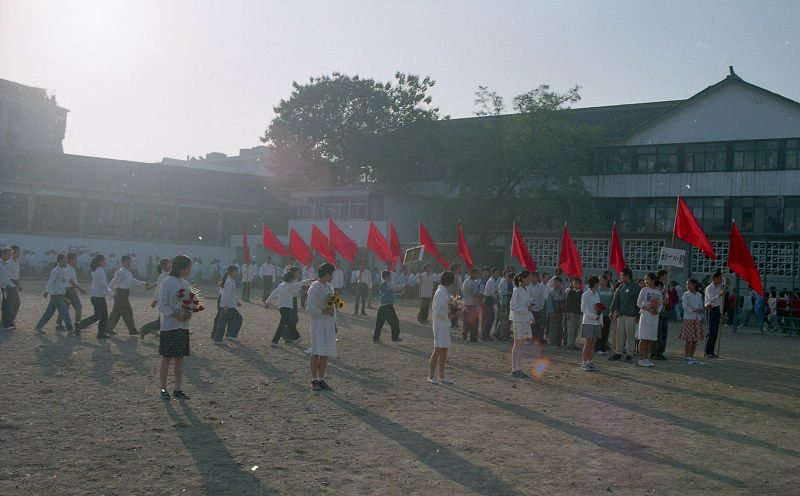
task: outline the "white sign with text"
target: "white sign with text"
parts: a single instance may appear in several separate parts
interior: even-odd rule
[[[662,266],[684,267],[686,256],[686,252],[685,250],[662,247],[661,250],[658,264]]]

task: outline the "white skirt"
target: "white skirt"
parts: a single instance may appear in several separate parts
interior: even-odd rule
[[[658,331],[659,317],[658,315],[654,315],[646,311],[640,311],[640,317],[638,333],[639,333],[638,339],[645,340],[656,341],[658,338]]]
[[[450,330],[450,323],[448,320],[446,324],[437,325],[434,323],[433,327],[434,343],[434,347],[443,348],[449,348],[451,343]]]
[[[311,354],[316,355],[334,357],[336,356],[336,341],[335,322],[331,319],[312,319],[311,324]]]

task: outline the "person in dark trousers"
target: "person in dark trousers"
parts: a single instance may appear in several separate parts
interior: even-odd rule
[[[279,310],[281,318],[271,342],[271,347],[280,348],[279,341],[282,335],[285,342],[296,344],[302,341],[296,327],[297,321],[297,294],[302,290],[303,286],[313,282],[308,280],[297,282],[297,271],[293,270],[289,270],[283,275],[281,284],[265,299],[264,307],[269,309],[269,302],[277,296],[278,300]]]
[[[716,358],[715,349],[717,339],[719,331],[721,315],[721,306],[723,301],[722,272],[719,269],[712,274],[712,283],[707,286],[705,290],[705,305],[708,312],[708,335],[706,339],[705,354],[706,358]]]
[[[663,295],[662,300],[664,304],[659,315],[658,324],[658,339],[653,345],[651,351],[651,358],[657,360],[664,360],[668,359],[664,355],[666,349],[666,345],[668,337],[668,329],[669,319],[672,309],[669,299],[667,284],[667,278],[668,272],[661,268],[657,273],[658,280],[657,287],[662,291]]]
[[[632,363],[632,355],[635,349],[635,326],[639,311],[637,304],[639,293],[642,289],[637,282],[633,280],[633,274],[630,268],[624,267],[621,272],[621,283],[616,290],[610,308],[610,314],[615,323],[615,334],[613,354],[608,359],[612,361],[621,360],[624,353],[626,362]]]
[[[79,331],[88,327],[96,322],[98,323],[97,338],[102,339],[109,337],[106,333],[106,325],[108,317],[108,312],[106,299],[110,291],[107,285],[106,275],[104,269],[106,263],[104,255],[100,254],[94,257],[90,263],[90,268],[92,275],[92,283],[90,293],[90,299],[94,311],[93,315],[75,324],[75,329]]]
[[[499,285],[501,281],[499,268],[492,268],[491,272],[491,276],[486,282],[483,293],[483,325],[481,339],[484,341],[490,341],[494,339],[491,336],[491,332],[495,319],[495,314],[494,307],[497,302],[497,297]]]
[[[216,326],[212,338],[215,344],[221,344],[225,335],[230,341],[239,342],[238,335],[243,321],[241,315],[238,311],[238,307],[242,305],[237,299],[235,279],[238,277],[238,268],[235,264],[227,267],[225,271],[222,279],[218,284],[220,291],[220,295],[218,311],[218,318],[215,318]]]
[[[18,245],[12,245],[10,249],[10,256],[5,263],[7,270],[7,279],[5,288],[0,288],[3,292],[2,311],[2,326],[7,330],[15,330],[16,326],[15,322],[20,303],[19,292],[23,290],[20,281],[20,269],[19,265],[20,249]]]
[[[400,332],[399,321],[393,305],[395,293],[402,293],[405,289],[405,285],[392,285],[392,272],[389,270],[384,270],[381,275],[383,280],[380,286],[380,306],[377,313],[376,324],[373,339],[373,343],[380,343],[380,336],[385,322],[389,323],[391,330],[392,337],[391,338],[393,342],[399,342],[403,340],[399,337]]]

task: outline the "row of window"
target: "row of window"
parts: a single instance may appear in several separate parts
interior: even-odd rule
[[[382,220],[383,214],[383,206],[382,197],[378,195],[362,195],[347,196],[325,196],[298,198],[294,200],[291,209],[291,218],[299,220],[318,220],[322,219],[347,220]]]
[[[761,170],[800,169],[800,139],[780,140],[741,141],[722,143],[701,143],[602,148],[596,149],[592,172],[604,174],[635,173],[738,171]]]
[[[711,233],[724,233],[729,231],[733,219],[739,230],[748,233],[781,233],[800,234],[800,196],[788,197],[768,196],[770,197],[693,197],[684,199],[705,231]],[[598,211],[606,213],[608,223],[616,221],[624,232],[658,232],[669,233],[673,231],[677,199],[673,197],[667,198],[632,198],[598,199]]]
[[[178,240],[212,244],[227,244],[231,235],[241,234],[243,225],[259,227],[266,220],[258,213],[223,211],[221,222],[218,217],[220,209],[170,206],[134,203],[130,221],[128,202],[88,199],[85,202],[83,230],[86,235],[116,237],[125,237],[131,234],[134,239],[161,240]],[[2,193],[0,197],[0,229],[14,232],[25,231],[76,234],[80,233],[80,200],[76,198],[37,195],[34,200],[32,225],[28,227],[28,194]]]

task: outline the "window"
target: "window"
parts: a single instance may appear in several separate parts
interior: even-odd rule
[[[800,234],[800,197],[784,197],[784,206],[783,211],[784,215],[783,222],[783,232],[786,233]]]
[[[79,231],[80,199],[75,198],[61,197],[55,196],[40,195],[35,197],[34,220],[34,229],[47,232],[76,233]]]
[[[724,171],[726,167],[725,150],[725,144],[721,143],[700,143],[696,144],[688,144],[685,146],[684,163],[684,169],[689,172],[720,171]]]
[[[635,172],[634,159],[633,153],[635,149],[622,147],[616,148],[605,148],[596,150],[595,155],[595,165],[592,173],[599,174],[614,174]]]
[[[778,141],[774,140],[768,141],[760,141],[756,143],[755,164],[756,170],[774,170],[778,168]]]
[[[117,237],[122,237],[127,235],[128,221],[128,203],[124,202],[91,199],[86,200],[85,223],[87,234],[102,235]]]
[[[735,197],[731,199],[731,217],[736,223],[739,230],[743,232],[764,233],[774,233],[779,232],[778,203],[778,197]],[[784,211],[784,222],[786,218],[786,214]]]
[[[28,198],[28,194],[2,192],[0,195],[0,229],[11,231],[11,232],[27,229]]]
[[[174,239],[176,235],[176,207],[168,205],[136,204],[134,208],[133,234],[136,239]]]
[[[639,147],[637,150],[637,154],[638,172],[645,172],[649,173],[656,172],[656,165],[658,160],[657,147],[655,146],[649,146],[645,147]]]
[[[215,221],[209,222],[209,219],[217,219],[218,211],[216,210],[187,207],[179,207],[178,235],[180,240],[189,242],[214,244],[219,241],[216,234],[217,230],[217,224]],[[238,232],[241,232],[242,226],[238,225]]]
[[[754,170],[755,166],[755,142],[736,142],[733,146],[733,164],[734,170],[740,171],[741,170]]]
[[[800,168],[800,139],[792,139],[786,141],[786,169],[796,169]]]

